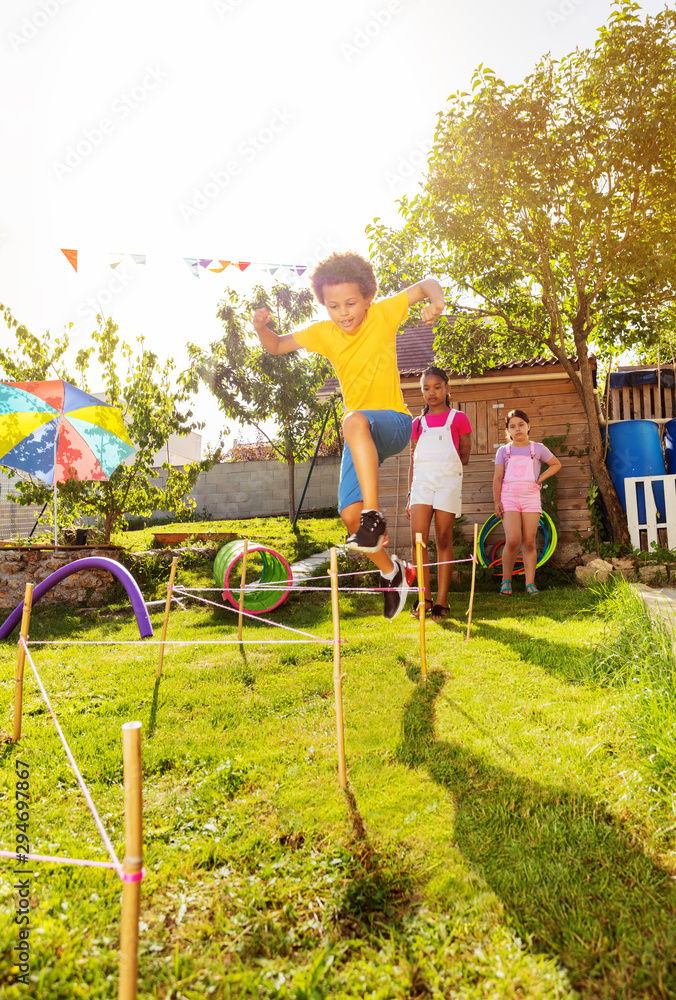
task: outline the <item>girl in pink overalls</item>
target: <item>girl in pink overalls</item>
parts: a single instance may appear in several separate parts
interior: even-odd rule
[[[435,539],[439,563],[437,594],[435,603],[431,598],[429,565],[424,568],[425,600],[424,614],[430,613],[433,620],[445,618],[448,611],[447,602],[453,567],[453,531],[455,516],[461,514],[462,467],[468,463],[471,447],[471,425],[465,413],[451,408],[448,393],[448,377],[442,369],[433,366],[427,369],[421,379],[421,387],[426,405],[420,417],[413,421],[410,451],[409,492],[406,514],[411,522],[413,552],[415,557],[415,535],[420,532],[426,545],[433,516],[435,520]],[[411,615],[418,618],[420,611],[416,600]]]
[[[530,424],[527,416],[521,409],[509,411],[506,420],[506,429],[509,443],[497,451],[493,488],[496,516],[502,518],[505,535],[505,543],[502,555],[502,568],[503,576],[500,593],[505,596],[511,596],[513,567],[519,548],[522,549],[527,594],[533,596],[539,593],[534,582],[537,561],[536,536],[542,510],[540,496],[541,482],[560,471],[561,463],[544,444],[531,442],[529,438]],[[546,464],[546,471],[541,471],[542,462]]]

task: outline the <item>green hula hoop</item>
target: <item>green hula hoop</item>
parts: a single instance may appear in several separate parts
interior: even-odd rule
[[[556,528],[552,519],[546,512],[542,512],[540,517],[539,526],[542,530],[545,538],[545,544],[536,564],[537,569],[549,560],[555,550],[558,540]],[[487,537],[493,529],[503,522],[493,513],[484,524],[478,533],[477,554],[480,565],[486,569],[490,568],[484,547]]]

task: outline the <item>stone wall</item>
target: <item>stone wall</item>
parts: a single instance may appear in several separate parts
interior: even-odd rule
[[[191,495],[195,500],[198,515],[204,508],[213,519],[234,519],[288,514],[288,469],[286,464],[274,460],[221,463],[201,474]],[[321,509],[337,505],[340,456],[329,456],[317,459],[303,504],[302,511]],[[298,503],[311,465],[309,460],[296,466],[294,472],[296,503]],[[166,470],[159,470],[157,482],[164,483],[166,479]]]
[[[0,547],[0,607],[14,609],[24,598],[25,586],[28,582],[38,584],[53,572],[65,565],[83,558],[104,557],[120,562],[121,549],[117,546],[84,547],[54,546],[34,546],[30,547]],[[51,604],[64,604],[93,606],[105,604],[116,581],[109,572],[102,570],[85,570],[70,575],[53,587],[40,599],[40,603]]]

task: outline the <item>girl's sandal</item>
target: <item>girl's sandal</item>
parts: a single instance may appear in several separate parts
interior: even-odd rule
[[[500,591],[500,595],[505,596],[512,596],[513,592],[511,582],[510,580],[503,580],[501,584]]]
[[[413,605],[410,613],[413,618],[419,619],[420,615],[419,610],[419,601],[420,600],[416,599]],[[430,611],[432,604],[432,599],[425,599],[425,617],[427,617]],[[426,607],[429,603],[430,608]]]
[[[439,604],[435,604],[432,608],[430,616],[431,620],[442,620],[446,618],[448,613],[448,607]]]
[[[530,584],[526,586],[525,591],[529,596],[535,596],[540,594],[540,592],[534,584]]]

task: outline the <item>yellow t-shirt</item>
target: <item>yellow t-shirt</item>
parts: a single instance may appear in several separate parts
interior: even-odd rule
[[[346,411],[370,409],[409,413],[402,396],[396,351],[396,331],[408,314],[408,297],[405,291],[376,302],[370,306],[364,320],[355,332],[345,332],[330,320],[320,321],[293,333],[293,337],[300,346],[324,356],[330,361],[340,382]]]

